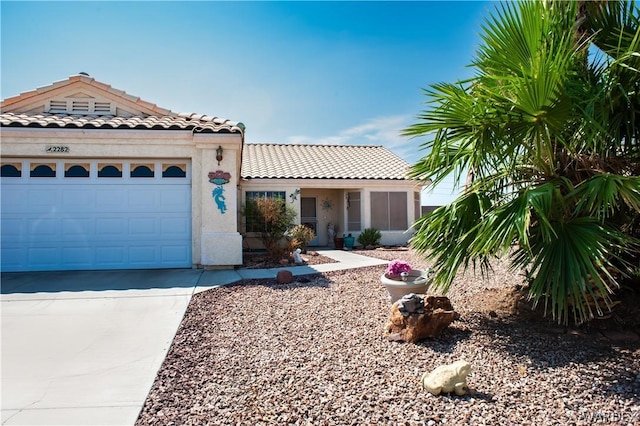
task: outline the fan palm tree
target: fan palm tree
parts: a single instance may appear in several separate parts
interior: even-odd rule
[[[411,169],[410,176],[437,184],[452,173],[457,184],[466,179],[467,184],[458,199],[419,219],[414,225],[416,233],[410,242],[419,252],[435,259],[435,286],[447,291],[459,271],[478,266],[483,274],[489,271],[492,257],[509,254],[512,268],[528,270],[530,296],[535,305],[541,302],[558,322],[581,322],[602,314],[611,307],[611,295],[625,277],[640,269],[639,231],[640,227],[640,15],[634,2],[522,2],[501,4],[482,26],[480,46],[470,66],[475,70],[474,77],[463,81],[436,84],[425,90],[428,108],[418,116],[418,122],[403,130],[406,136],[427,138],[420,147],[428,152]]]

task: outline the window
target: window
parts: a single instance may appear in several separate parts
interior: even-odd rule
[[[362,229],[361,224],[361,199],[360,192],[347,192],[347,231],[359,231]]]
[[[135,178],[154,178],[154,164],[136,164],[132,163],[131,166],[130,177]]]
[[[163,164],[163,168],[162,177],[165,178],[186,178],[186,164]]]
[[[245,200],[249,201],[250,200],[260,198],[276,198],[281,199],[286,202],[286,192],[282,191],[247,191],[245,196]],[[246,223],[245,227],[247,232],[262,232],[265,227],[265,223],[259,223],[254,215],[248,210],[245,217]]]
[[[89,164],[65,164],[65,178],[85,177],[89,177],[89,171],[90,167]]]
[[[98,178],[118,178],[122,177],[122,165],[118,164],[100,163],[98,166]]]
[[[391,231],[396,230],[400,230],[404,231],[408,228],[407,219],[407,192],[371,192],[371,226],[379,230]]]
[[[55,163],[43,164],[35,163],[31,163],[30,177],[34,177],[38,178],[43,177],[56,177],[56,167]]]
[[[247,191],[246,194],[246,199],[255,198],[280,198],[284,200],[287,194],[283,191]]]
[[[3,163],[0,168],[0,177],[21,177],[22,163]]]
[[[419,192],[414,192],[414,221],[419,219],[421,216],[421,193]]]

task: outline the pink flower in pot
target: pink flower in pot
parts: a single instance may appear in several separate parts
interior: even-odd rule
[[[386,272],[387,275],[391,277],[396,277],[400,276],[404,280],[406,280],[407,276],[412,269],[411,265],[407,262],[400,260],[392,260],[388,265]]]

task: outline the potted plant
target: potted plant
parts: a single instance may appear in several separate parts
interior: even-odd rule
[[[405,295],[413,293],[418,294],[425,294],[429,285],[431,284],[432,279],[430,278],[431,272],[428,268],[424,270],[413,269],[409,263],[401,260],[396,259],[389,263],[385,272],[381,277],[381,282],[385,287],[389,295],[389,300],[393,303]]]
[[[354,238],[350,232],[348,235],[349,236],[344,237],[344,244],[345,248],[349,250],[353,249],[353,248],[355,241],[355,236]]]

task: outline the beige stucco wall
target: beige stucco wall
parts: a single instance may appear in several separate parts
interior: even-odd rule
[[[329,245],[327,227],[329,221],[339,225],[337,235],[348,234],[349,232],[357,239],[359,232],[345,231],[347,221],[346,196],[347,192],[359,191],[361,195],[361,219],[362,229],[370,227],[371,221],[370,193],[377,191],[407,191],[407,222],[410,226],[415,220],[414,192],[419,191],[419,187],[414,182],[408,181],[345,180],[305,180],[252,179],[241,182],[240,198],[243,203],[247,191],[286,191],[287,202],[291,201],[290,194],[297,189],[302,190],[297,200],[290,204],[298,211],[297,223],[300,223],[300,197],[316,197],[317,227],[319,239],[318,245],[323,246]],[[402,231],[381,231],[382,236],[381,245],[405,245],[413,234],[411,230]],[[253,234],[248,234],[245,243],[245,247],[254,248],[260,248]],[[333,206],[330,210],[323,208],[323,202],[326,198],[333,202]]]
[[[0,155],[5,160],[12,158],[32,158],[55,159],[67,158],[80,159],[84,158],[127,159],[185,159],[191,161],[192,195],[192,262],[194,266],[211,267],[226,267],[242,264],[242,239],[238,231],[236,210],[238,205],[236,188],[239,182],[239,156],[243,141],[241,134],[194,134],[190,131],[70,129],[14,128],[3,127]],[[215,185],[209,182],[208,173],[222,170],[231,174],[230,182],[223,186],[227,210],[223,214],[217,207],[212,195]],[[70,147],[68,153],[49,154],[44,149],[50,145],[62,145]],[[222,145],[224,152],[222,162],[218,166],[215,149]]]

